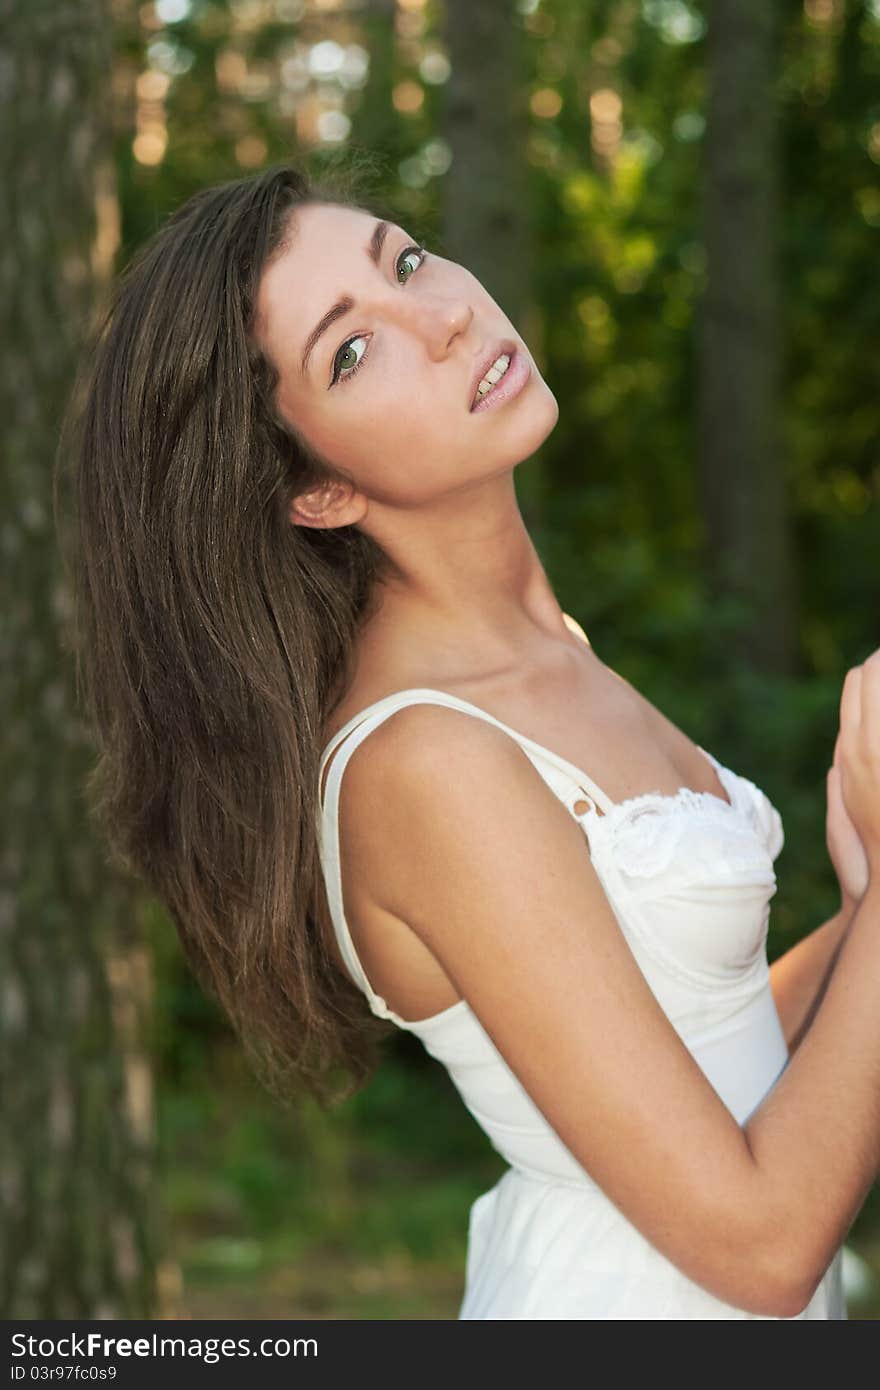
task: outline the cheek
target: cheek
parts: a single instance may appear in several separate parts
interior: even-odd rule
[[[338,454],[366,494],[390,505],[413,505],[430,499],[451,482],[457,455],[451,440],[441,430],[428,428],[424,419],[418,420],[415,411],[396,413],[393,406],[384,414],[362,420],[340,444]]]
[[[351,390],[350,406],[340,402],[325,413],[299,411],[298,426],[312,447],[333,466],[350,476],[356,487],[368,496],[386,504],[416,503],[432,495],[441,479],[444,460],[448,468],[451,456],[448,439],[413,404],[407,409],[394,401],[378,401],[372,396],[368,403],[354,401],[358,385],[353,382],[347,387],[336,387],[329,395]]]
[[[383,384],[380,391],[371,383],[358,395],[358,383],[350,383],[351,408],[345,407],[345,424],[340,426],[349,434],[363,441],[383,441],[386,447],[396,451],[414,447],[426,448],[437,447],[450,427],[448,407],[438,396],[425,389],[425,384],[420,382],[409,390],[397,384]]]
[[[346,385],[338,385],[329,395],[339,394],[340,399],[332,403],[316,431],[330,457],[371,479],[378,471],[387,480],[402,469],[404,477],[411,474],[413,459],[420,459],[422,466],[454,457],[456,452],[455,433],[450,427],[449,412],[442,402],[424,392],[407,392],[394,383],[377,385],[375,380],[361,384],[359,376]]]

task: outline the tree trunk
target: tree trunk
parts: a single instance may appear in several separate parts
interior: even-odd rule
[[[392,183],[396,175],[394,160],[398,153],[400,138],[400,122],[392,102],[396,46],[395,23],[397,0],[365,0],[359,17],[366,45],[370,54],[369,79],[362,93],[357,110],[356,126],[352,132],[355,143],[379,155],[383,163],[382,176],[389,176]]]
[[[154,1243],[150,1223],[154,1150],[151,1075],[144,1043],[150,972],[132,888],[112,870],[86,816],[82,781],[95,756],[75,703],[66,622],[69,606],[52,525],[52,475],[59,425],[88,322],[114,263],[118,215],[109,140],[111,24],[105,0],[1,0],[6,39],[0,73],[0,123],[5,133],[0,228],[0,288],[7,316],[0,370],[5,441],[2,549],[6,567],[2,628],[4,839],[0,896],[0,949],[3,1121],[0,1142],[0,1212],[2,1216],[2,1317],[50,1319],[144,1317],[155,1312]]]
[[[527,141],[527,84],[524,77],[525,47],[521,22],[508,0],[445,0],[445,39],[451,64],[444,133],[452,151],[452,163],[445,177],[444,238],[449,256],[465,264],[493,296],[512,323],[528,339],[523,319],[529,307],[531,276],[525,153]]]
[[[707,548],[707,570],[719,617],[717,636],[725,658],[758,670],[783,674],[795,670],[797,633],[794,561],[786,491],[779,408],[780,352],[777,210],[778,195],[777,66],[779,58],[778,7],[763,0],[712,0],[708,36],[708,116],[706,145],[704,224],[707,265],[707,285],[701,321],[699,413],[700,475]],[[728,626],[723,615],[735,612]]]

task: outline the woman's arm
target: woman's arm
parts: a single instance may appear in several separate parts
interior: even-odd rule
[[[769,975],[771,988],[789,1053],[795,1052],[814,1017],[828,984],[855,909],[855,904],[849,904],[771,963]]]

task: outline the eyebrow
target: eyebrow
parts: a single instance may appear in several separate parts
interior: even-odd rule
[[[350,311],[356,305],[352,296],[343,296],[319,321],[306,340],[301,361],[301,374],[305,374],[312,351],[322,334],[335,322]],[[384,220],[378,220],[374,226],[370,240],[365,249],[366,253],[375,265],[379,265],[384,243],[391,224]]]

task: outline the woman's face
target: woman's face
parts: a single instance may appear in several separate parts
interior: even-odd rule
[[[261,344],[280,373],[276,402],[282,414],[326,460],[349,475],[365,498],[394,507],[419,504],[508,469],[534,452],[556,424],[559,408],[526,346],[498,305],[467,269],[430,251],[424,255],[403,226],[382,223],[368,212],[329,204],[308,204],[295,210],[291,242],[263,272],[257,302],[257,329]],[[470,410],[485,358],[505,339],[531,371],[519,392],[491,407]]]

